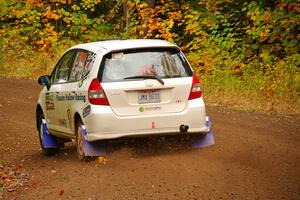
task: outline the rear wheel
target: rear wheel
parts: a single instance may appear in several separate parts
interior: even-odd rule
[[[83,124],[81,120],[79,120],[81,119],[77,120],[76,127],[76,143],[77,151],[77,155],[79,159],[79,160],[83,161],[87,161],[89,158],[89,157],[85,155],[83,147],[83,141],[84,139],[82,133],[82,126]]]
[[[56,148],[45,148],[43,133],[43,122],[42,124],[43,119],[45,119],[43,114],[41,113],[38,118],[38,125],[39,129],[38,130],[40,145],[42,149],[44,154],[49,156],[52,155],[53,155],[58,152],[58,149]]]

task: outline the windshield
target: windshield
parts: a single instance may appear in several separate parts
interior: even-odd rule
[[[191,76],[192,72],[188,64],[180,51],[171,49],[158,49],[154,50],[145,50],[139,51],[135,50],[118,52],[111,53],[105,56],[102,63],[102,69],[101,82],[107,82],[128,80],[128,78],[143,78],[143,76],[155,76],[159,78],[167,78],[184,77]]]

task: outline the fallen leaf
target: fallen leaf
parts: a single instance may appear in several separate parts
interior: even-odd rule
[[[16,188],[15,187],[11,187],[7,189],[8,192],[12,192],[16,191]]]
[[[104,156],[100,156],[99,158],[98,156],[98,162],[101,164],[106,164],[107,160]]]
[[[7,178],[4,178],[3,182],[6,184],[10,183],[12,180],[10,178],[6,177]]]

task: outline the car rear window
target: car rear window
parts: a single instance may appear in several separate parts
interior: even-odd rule
[[[124,81],[126,77],[139,76],[152,76],[152,75],[163,78],[187,77],[192,75],[192,72],[187,62],[182,54],[179,50],[173,49],[143,49],[141,50],[131,50],[115,52],[110,53],[105,56],[102,61],[101,66],[99,77],[101,82],[107,82]]]

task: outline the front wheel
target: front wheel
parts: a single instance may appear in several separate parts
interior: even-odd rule
[[[45,146],[43,134],[43,125],[42,121],[45,120],[43,113],[42,115],[41,113],[38,119],[38,125],[39,129],[38,130],[40,145],[42,149],[44,154],[49,156],[51,155],[55,155],[53,154],[57,153],[57,150],[59,149],[53,148],[45,148]]]

